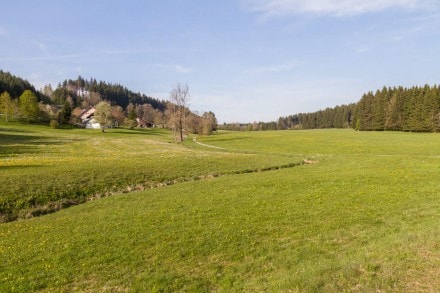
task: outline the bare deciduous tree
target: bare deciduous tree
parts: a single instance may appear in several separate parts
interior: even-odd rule
[[[175,131],[178,131],[180,141],[183,141],[183,132],[185,128],[185,121],[187,110],[187,104],[189,100],[189,89],[188,85],[181,85],[179,82],[174,89],[170,93],[170,102],[169,107],[170,121]]]

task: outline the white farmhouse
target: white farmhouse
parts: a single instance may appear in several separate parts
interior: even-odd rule
[[[94,129],[98,129],[100,128],[100,124],[95,120],[94,115],[94,114],[96,110],[93,106],[90,106],[82,112],[79,116],[79,117],[81,120],[81,125],[82,125],[86,128]]]

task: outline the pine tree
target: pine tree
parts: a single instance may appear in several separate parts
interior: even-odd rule
[[[70,103],[66,100],[63,105],[58,115],[58,120],[60,124],[68,124],[70,120],[72,112],[72,109]]]
[[[390,94],[391,96],[387,104],[386,116],[385,121],[385,129],[394,131],[398,130],[402,130],[402,120],[403,102],[403,98],[402,94],[403,88],[399,87],[398,89],[393,89]]]

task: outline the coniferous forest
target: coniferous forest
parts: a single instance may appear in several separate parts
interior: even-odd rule
[[[11,73],[0,70],[0,93],[8,92],[12,99],[17,99],[25,90],[29,90],[35,94],[40,102],[57,105],[63,105],[67,100],[74,107],[89,103],[93,103],[97,100],[107,100],[113,105],[117,105],[125,109],[130,103],[134,105],[139,104],[149,104],[155,109],[164,111],[166,105],[165,101],[159,100],[140,93],[136,93],[131,91],[119,84],[112,84],[97,80],[92,78],[87,80],[80,76],[75,80],[66,80],[60,83],[54,90],[51,85],[47,85],[39,91],[25,79],[12,75]]]
[[[364,95],[357,104],[354,114],[353,127],[359,130],[390,130],[403,131],[426,132],[436,132],[440,131],[440,90],[437,85],[433,86],[426,85],[422,87],[405,88],[401,87],[395,88],[384,88],[374,93],[370,92]]]
[[[357,130],[376,131],[383,131],[381,130],[393,131],[436,132],[440,131],[440,88],[436,85],[432,86],[426,85],[423,87],[413,87],[409,88],[399,87],[384,87],[374,93],[370,92],[364,94],[360,100],[355,104],[344,105],[326,109],[321,111],[310,113],[293,115],[286,117],[280,117],[277,124],[278,129],[287,129],[294,128],[305,129],[328,128],[346,128],[351,127]]]

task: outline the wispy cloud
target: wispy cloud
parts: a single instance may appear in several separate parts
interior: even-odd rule
[[[245,71],[245,73],[256,74],[264,74],[277,73],[287,71],[295,68],[299,66],[298,64],[294,63],[288,63],[286,64],[273,65],[267,66],[263,66],[250,69]]]
[[[192,69],[190,68],[179,65],[174,65],[174,70],[179,73],[188,73],[192,72]]]
[[[189,73],[193,71],[192,68],[187,67],[177,64],[155,64],[152,66],[159,68],[171,71],[178,73],[184,74]]]
[[[65,60],[81,58],[85,57],[90,55],[82,54],[68,54],[64,55],[59,55],[45,56],[25,57],[10,57],[0,58],[0,61],[7,62],[20,62],[41,61],[52,61]]]
[[[271,17],[284,15],[305,13],[321,15],[344,16],[355,15],[364,13],[381,11],[393,8],[416,9],[433,7],[433,5],[436,5],[434,1],[430,0],[344,0],[267,0],[249,0],[247,3],[249,4],[252,10],[262,13],[266,17]]]
[[[361,54],[365,53],[371,50],[370,49],[370,48],[366,46],[358,46],[355,50],[356,53]]]
[[[6,35],[7,32],[6,29],[0,26],[0,36]]]
[[[44,56],[10,57],[0,58],[0,61],[24,62],[35,61],[66,61],[76,59],[99,56],[120,55],[136,55],[148,53],[146,50],[98,50],[86,52],[79,53],[59,54],[60,55],[53,54],[49,54],[48,49],[46,44],[42,42],[35,41],[34,43],[37,48],[43,53],[45,53]]]
[[[44,43],[39,41],[35,41],[34,43],[39,50],[43,52],[47,52],[47,45]]]

